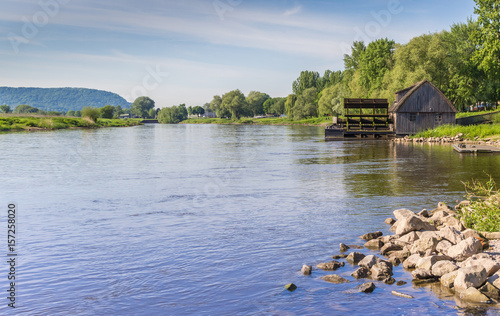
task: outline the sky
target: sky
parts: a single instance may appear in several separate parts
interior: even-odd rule
[[[130,102],[141,95],[150,96],[160,108],[184,103],[188,106],[200,106],[212,100],[214,95],[220,95],[238,88],[246,95],[252,90],[264,92],[273,97],[285,97],[292,92],[292,83],[303,70],[318,71],[321,75],[326,70],[343,70],[343,54],[349,53],[352,42],[362,40],[366,43],[381,38],[388,38],[402,44],[419,35],[448,30],[452,24],[463,22],[473,16],[474,0],[329,0],[300,1],[296,0],[120,0],[1,0],[0,23],[0,86],[19,87],[79,87],[106,90],[119,94]]]

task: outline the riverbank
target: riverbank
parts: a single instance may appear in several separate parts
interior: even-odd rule
[[[273,125],[288,126],[292,125],[307,126],[324,126],[331,125],[331,118],[319,117],[311,118],[299,120],[292,120],[285,118],[244,118],[235,121],[230,119],[216,118],[208,118],[190,119],[180,122],[180,124],[209,124],[232,125]]]
[[[65,129],[88,128],[117,127],[125,127],[141,125],[141,119],[98,119],[96,123],[86,118],[51,116],[42,116],[38,115],[30,116],[18,116],[4,115],[0,117],[0,132],[25,131],[35,131],[54,130]]]

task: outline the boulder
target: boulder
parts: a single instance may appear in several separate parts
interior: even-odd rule
[[[451,260],[451,258],[447,256],[441,255],[433,255],[431,256],[427,256],[419,259],[415,267],[418,269],[423,269],[431,271],[433,266],[438,262],[441,261],[447,261]]]
[[[328,282],[338,284],[343,283],[347,283],[351,282],[344,278],[334,274],[330,275],[327,275],[320,278]]]
[[[442,276],[441,275],[440,281],[442,285],[446,288],[452,288],[454,285],[454,283],[458,273],[458,269],[454,271],[450,272]]]
[[[429,279],[434,278],[430,270],[424,269],[416,269],[411,273],[414,280],[415,279]]]
[[[361,267],[356,270],[356,271],[351,274],[351,276],[357,279],[364,278],[368,278],[371,274],[371,270],[365,267]]]
[[[369,269],[371,269],[371,267],[380,262],[383,261],[388,262],[373,255],[368,255],[359,262],[358,265],[361,267],[365,267]]]
[[[427,230],[433,231],[437,229],[434,226],[429,223],[424,221],[419,217],[415,215],[407,217],[405,217],[398,221],[397,223],[396,234],[401,235],[403,235],[412,231]]]
[[[445,225],[453,227],[460,231],[464,231],[465,229],[465,228],[459,219],[457,219],[454,215],[450,215],[442,219],[443,223],[443,225]]]
[[[423,255],[429,252],[431,253],[435,251],[438,243],[438,239],[437,238],[432,236],[430,237],[424,237],[423,235],[415,242],[414,242],[410,249],[410,253],[413,254],[418,254]]]
[[[487,279],[487,273],[485,268],[481,266],[471,266],[467,267],[461,268],[457,270],[458,272],[456,278],[454,282],[454,288],[458,291],[463,291],[471,287],[477,288],[484,284]]]
[[[473,287],[470,287],[460,293],[459,297],[463,300],[470,302],[477,303],[489,303],[492,301],[486,295],[482,293],[477,289]]]
[[[334,255],[333,254],[332,259],[342,259],[347,257],[349,255],[345,254],[342,254],[338,255]]]
[[[447,240],[443,240],[439,242],[436,247],[436,251],[445,255],[448,255],[448,249],[454,245],[449,241]]]
[[[420,260],[421,256],[418,254],[414,254],[410,256],[403,262],[403,268],[406,269],[413,269],[415,268],[418,261]]]
[[[284,288],[289,291],[292,292],[296,290],[297,288],[297,286],[295,284],[291,283],[290,283],[286,285],[285,284]]]
[[[447,255],[458,261],[464,261],[469,257],[480,252],[482,249],[482,245],[480,241],[472,237],[470,237],[453,246],[448,249]]]
[[[374,283],[370,282],[369,283],[365,283],[359,286],[358,288],[359,292],[370,293],[372,293],[376,287]]]
[[[398,286],[402,286],[407,284],[407,282],[400,280],[401,281],[397,281],[396,285]]]
[[[393,275],[392,266],[392,264],[388,262],[384,261],[381,261],[371,267],[371,277],[376,280],[385,280],[389,278]]]
[[[441,228],[439,232],[442,238],[446,239],[454,245],[455,245],[462,241],[466,239],[460,232],[459,230],[455,228],[450,226],[446,226],[446,227]]]
[[[426,218],[430,217],[430,216],[429,212],[425,209],[424,209],[418,213],[416,214],[422,217]]]
[[[384,244],[387,243],[391,242],[400,237],[398,236],[400,235],[385,235],[387,236],[383,236],[379,238]]]
[[[360,236],[360,238],[365,240],[367,241],[371,241],[369,240],[375,239],[382,236],[383,234],[382,232],[378,231],[377,232],[364,234],[365,235]]]
[[[391,285],[397,282],[396,281],[393,277],[389,277],[387,278],[382,281],[386,284]]]
[[[348,246],[342,243],[339,244],[340,250],[340,252],[344,252],[348,250],[349,248]]]
[[[365,255],[361,253],[357,252],[352,252],[346,257],[346,261],[350,263],[351,264],[358,264],[364,257],[365,259]]]
[[[441,277],[444,275],[454,271],[458,269],[459,267],[452,261],[446,260],[442,260],[444,261],[439,261],[434,264],[431,269],[432,274],[437,277]]]
[[[400,209],[393,211],[393,213],[397,221],[401,220],[404,218],[413,216],[417,215],[412,211],[407,209]]]
[[[387,218],[384,222],[387,224],[392,226],[396,221],[395,219],[391,218]]]
[[[384,243],[379,239],[374,239],[367,241],[364,245],[365,248],[372,249],[379,249],[383,247],[384,245]]]
[[[312,266],[308,265],[303,265],[302,269],[301,270],[302,274],[305,275],[311,275],[312,271]]]
[[[478,265],[483,267],[486,269],[488,277],[490,277],[500,270],[500,264],[499,262],[494,260],[489,254],[483,253],[478,254],[474,255],[462,262],[461,267],[465,267],[474,265]]]
[[[473,237],[477,239],[480,239],[481,237],[478,232],[472,229],[467,229],[461,232],[465,239],[471,237]]]
[[[414,231],[413,231],[404,235],[397,239],[396,240],[400,242],[407,243],[414,243],[417,239],[418,241],[419,237],[418,234]]]
[[[500,289],[489,282],[488,281],[478,290],[482,293],[486,295],[490,298],[497,300],[500,298]]]
[[[385,256],[390,254],[390,253],[395,251],[399,251],[403,250],[403,246],[392,243],[387,243],[381,248],[380,253]]]
[[[344,266],[345,264],[344,262],[332,261],[331,262],[323,263],[319,263],[316,267],[319,269],[327,271],[333,271],[338,269],[339,268]]]
[[[409,251],[405,249],[402,249],[404,250],[391,252],[390,256],[389,257],[389,261],[393,262],[393,260],[397,259],[401,262],[405,261],[410,255],[411,255]]]
[[[490,277],[488,278],[488,282],[492,284],[498,288],[500,288],[500,271],[498,271],[498,272],[494,274]]]

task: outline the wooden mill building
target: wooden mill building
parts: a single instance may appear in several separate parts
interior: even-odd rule
[[[427,129],[431,129],[444,124],[455,124],[457,110],[441,91],[429,81],[425,80],[417,83],[412,86],[397,92],[396,93],[396,99],[389,109],[396,135],[411,135]]]

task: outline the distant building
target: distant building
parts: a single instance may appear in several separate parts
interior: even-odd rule
[[[431,129],[444,124],[455,124],[457,111],[453,105],[439,89],[427,80],[416,83],[412,86],[397,92],[395,101],[389,109],[389,112],[392,117],[395,131],[397,135],[411,135],[427,129]]]
[[[130,118],[130,114],[122,114],[118,117],[121,119],[126,119]]]

